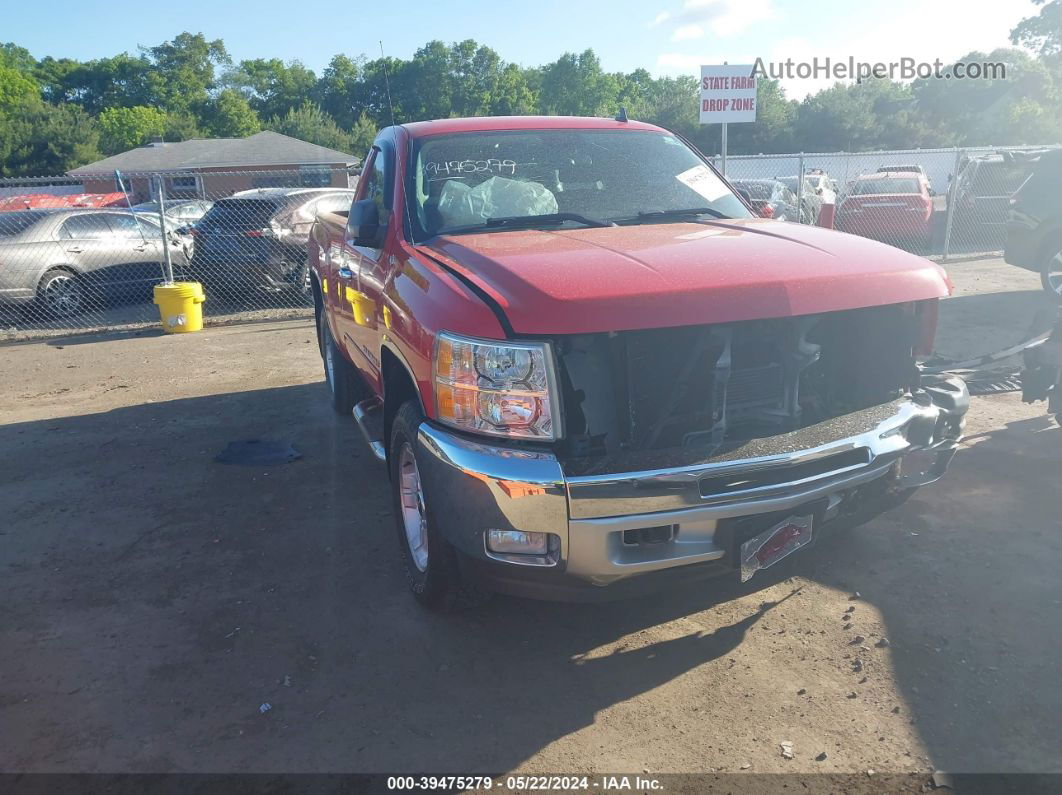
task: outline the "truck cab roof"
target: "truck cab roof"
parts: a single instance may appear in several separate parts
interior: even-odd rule
[[[501,116],[497,117],[477,117],[445,119],[407,123],[399,126],[414,138],[438,135],[477,132],[519,130],[603,129],[653,131],[666,133],[667,131],[655,125],[636,121],[621,122],[610,118],[563,116]]]

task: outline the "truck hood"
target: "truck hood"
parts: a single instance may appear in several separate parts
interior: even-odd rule
[[[874,241],[821,228],[756,219],[561,230],[519,230],[437,237],[419,248],[478,287],[502,308],[514,332],[526,334],[567,334],[729,322],[820,313],[948,296],[950,287],[943,270],[930,261]]]

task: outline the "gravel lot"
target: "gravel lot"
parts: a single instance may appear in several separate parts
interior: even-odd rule
[[[1039,406],[1025,406],[1014,393],[975,398],[965,441],[947,478],[890,514],[789,560],[745,586],[720,582],[628,602],[571,606],[498,598],[481,609],[445,616],[424,613],[406,593],[383,471],[364,448],[354,425],[331,414],[310,323],[303,320],[210,329],[192,336],[95,336],[10,344],[0,361],[0,771],[167,771],[688,772],[905,773],[1003,771],[1062,772],[1061,688],[1062,564],[1062,433]],[[976,355],[1019,341],[1045,307],[1036,277],[993,260],[951,265],[958,293],[943,306],[939,353],[954,358]],[[296,463],[268,468],[225,466],[212,459],[230,440],[287,439],[304,454]],[[794,758],[783,758],[779,744],[789,741]]]

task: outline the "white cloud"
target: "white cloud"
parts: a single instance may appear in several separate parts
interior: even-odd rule
[[[674,13],[664,11],[657,15],[651,27],[667,22],[676,24],[671,37],[674,42],[704,37],[704,26],[708,26],[715,35],[725,37],[739,34],[758,22],[775,18],[777,14],[771,0],[685,0],[681,9]]]
[[[696,24],[678,26],[672,33],[671,40],[677,42],[702,38],[705,32],[701,26]]]

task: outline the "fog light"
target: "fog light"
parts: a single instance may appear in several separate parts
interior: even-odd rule
[[[544,556],[548,553],[548,534],[540,532],[526,532],[510,530],[488,530],[486,542],[489,551],[501,554],[518,554]]]

